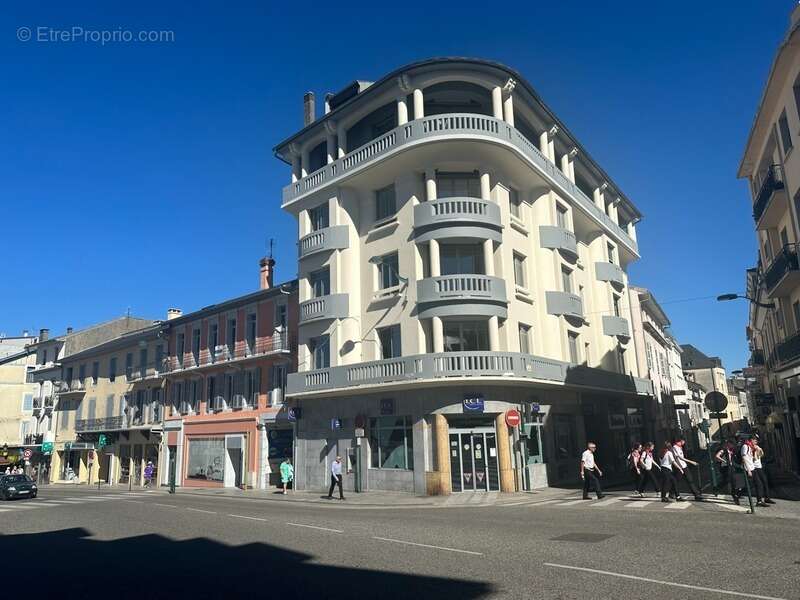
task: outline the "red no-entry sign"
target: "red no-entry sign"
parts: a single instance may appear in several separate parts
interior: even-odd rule
[[[521,416],[519,411],[515,409],[511,409],[506,412],[505,419],[507,426],[514,428],[518,427],[521,421]]]

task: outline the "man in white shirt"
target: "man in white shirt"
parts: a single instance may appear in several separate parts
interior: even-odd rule
[[[338,486],[340,500],[344,500],[342,482],[342,471],[341,456],[337,456],[335,461],[331,464],[331,482],[327,498],[332,499],[333,492],[336,486]]]
[[[668,493],[675,496],[676,501],[681,502],[685,500],[679,494],[673,468],[681,473],[682,469],[676,460],[675,455],[672,450],[673,446],[668,440],[664,446],[664,450],[660,460],[660,466],[662,478],[661,487],[661,502],[669,503]]]
[[[599,478],[602,476],[602,472],[596,462],[594,454],[597,445],[593,442],[589,442],[586,449],[581,456],[580,471],[580,475],[583,482],[583,499],[590,499],[589,493],[591,484],[593,484],[598,499],[603,498],[602,490]]]
[[[685,481],[690,491],[693,495],[695,500],[699,501],[703,500],[701,493],[694,482],[693,477],[688,467],[688,463],[696,467],[698,463],[685,457],[683,450],[685,443],[685,438],[678,438],[674,443],[672,447],[672,452],[675,458],[675,461],[680,468],[679,473],[676,477]]]

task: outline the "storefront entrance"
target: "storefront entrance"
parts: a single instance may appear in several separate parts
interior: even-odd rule
[[[499,472],[495,429],[490,427],[482,427],[470,429],[457,429],[451,428],[449,437],[452,486],[452,492],[473,491],[499,491]]]

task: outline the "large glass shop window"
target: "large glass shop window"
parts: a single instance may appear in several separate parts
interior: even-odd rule
[[[211,439],[190,439],[189,444],[187,475],[187,479],[193,479],[223,482],[225,463],[225,443],[224,438],[215,438]]]

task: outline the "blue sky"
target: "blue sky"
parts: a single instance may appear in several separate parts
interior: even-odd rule
[[[256,289],[258,262],[270,237],[276,239],[277,278],[283,280],[296,276],[296,226],[280,209],[280,190],[288,181],[289,169],[271,155],[273,145],[302,126],[302,93],[336,91],[354,79],[374,79],[403,64],[431,56],[456,55],[483,57],[506,63],[522,73],[646,216],[638,230],[642,260],[630,269],[631,282],[651,288],[670,316],[677,339],[722,357],[729,370],[746,364],[745,302],[719,304],[708,296],[744,289],[744,270],[756,261],[749,196],[736,170],[772,58],[787,27],[792,0],[762,2],[535,2],[495,6],[452,2],[387,4],[220,2],[163,3],[49,2],[6,4],[0,20],[0,81],[0,226],[5,254],[0,262],[0,331],[11,335],[48,326],[54,334],[126,313],[162,319],[169,305],[191,310]],[[171,30],[172,43],[20,42],[18,27],[70,30]]]

